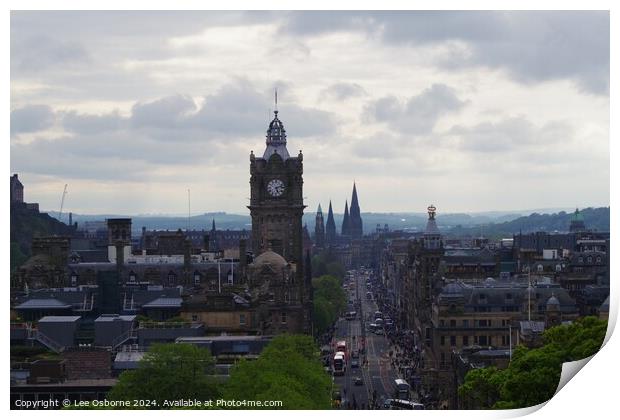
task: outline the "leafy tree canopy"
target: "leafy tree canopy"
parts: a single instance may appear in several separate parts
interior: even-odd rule
[[[233,369],[229,380],[224,386],[224,399],[245,400],[276,401],[283,401],[282,409],[330,409],[330,399],[331,379],[324,371],[319,359],[319,350],[311,337],[300,335],[282,335],[276,337],[263,351],[256,361],[240,361]],[[271,410],[275,407],[264,407]]]
[[[216,398],[219,394],[213,378],[207,376],[213,372],[214,360],[209,350],[190,344],[179,343],[181,344],[156,344],[152,345],[137,369],[132,371],[126,371],[121,374],[118,382],[107,395],[109,400],[130,400],[137,399],[157,401],[161,408],[164,400],[195,399],[206,400]]]
[[[542,403],[552,398],[558,386],[563,363],[583,359],[596,353],[602,345],[607,329],[607,322],[593,317],[584,317],[571,324],[551,328],[544,333],[544,346],[533,349],[519,347],[514,351],[511,363],[505,370],[499,370],[494,367],[473,370],[467,373],[464,384],[459,387],[459,397],[463,400],[466,407],[472,409],[495,408],[503,409],[527,407]]]
[[[316,330],[320,333],[325,331],[337,320],[338,316],[346,307],[346,295],[341,285],[341,281],[336,277],[328,275],[324,275],[313,279],[314,297],[314,304],[313,319]]]

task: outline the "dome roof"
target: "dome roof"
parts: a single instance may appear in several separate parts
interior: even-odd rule
[[[262,158],[269,159],[274,154],[278,154],[284,160],[288,159],[290,156],[286,147],[287,142],[286,139],[286,131],[282,123],[278,117],[278,112],[276,109],[274,118],[271,122],[267,131],[266,142],[267,147]]]
[[[283,267],[288,265],[287,261],[280,255],[270,250],[269,250],[259,255],[253,262],[253,265],[257,266],[264,265],[269,265],[275,267]]]
[[[490,277],[489,277],[485,279],[484,284],[486,286],[492,286],[496,284],[497,282],[494,278]]]
[[[556,295],[553,295],[548,299],[547,303],[547,307],[552,306],[552,305],[559,306],[560,304],[559,300],[554,296]]]
[[[446,296],[462,296],[463,290],[463,288],[461,284],[457,282],[453,282],[448,284],[442,289],[441,294],[441,295]]]

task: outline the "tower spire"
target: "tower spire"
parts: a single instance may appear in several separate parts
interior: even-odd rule
[[[349,213],[348,202],[349,201],[345,200],[345,207],[342,225],[341,234],[343,236],[349,236],[350,234],[350,222]]]
[[[336,227],[333,213],[331,199],[329,205],[327,221],[325,226],[326,240],[327,246],[335,244],[336,232]]]

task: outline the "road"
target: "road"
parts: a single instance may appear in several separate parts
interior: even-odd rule
[[[346,340],[348,356],[346,374],[342,376],[334,376],[334,382],[341,389],[343,400],[342,408],[368,408],[375,394],[377,404],[381,405],[384,399],[391,398],[394,381],[397,377],[390,364],[389,355],[389,342],[384,334],[379,335],[366,331],[365,340],[362,333],[362,324],[360,318],[360,313],[367,321],[366,326],[373,321],[377,307],[374,301],[366,299],[366,276],[357,270],[352,277],[356,287],[347,292],[349,300],[361,303],[361,312],[357,306],[358,317],[350,322],[343,318],[337,320],[333,346],[339,340]],[[361,354],[359,360],[360,368],[351,368],[351,351],[364,350],[365,347],[366,354]],[[354,385],[355,377],[361,377],[364,385]],[[355,310],[354,305],[350,305],[348,311]],[[368,363],[362,367],[365,355]]]

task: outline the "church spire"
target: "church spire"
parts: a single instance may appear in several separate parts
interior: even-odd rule
[[[331,199],[329,203],[328,215],[326,224],[325,228],[326,232],[326,243],[328,246],[335,244],[336,232],[336,227],[332,208]]]
[[[361,217],[360,209],[356,187],[355,181],[353,185],[351,208],[350,209],[349,233],[353,239],[360,239],[363,235],[363,223]]]
[[[323,215],[320,203],[316,212],[315,224],[315,245],[317,249],[323,249],[325,246],[325,229]]]
[[[350,234],[350,221],[349,214],[348,201],[345,201],[345,207],[343,220],[342,224],[341,235],[344,236],[349,236]]]

